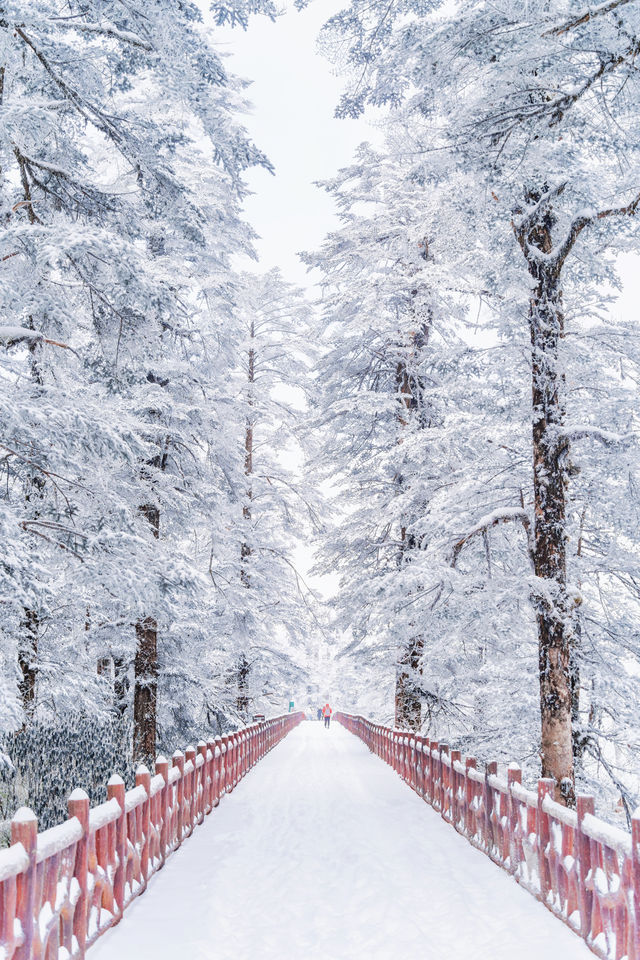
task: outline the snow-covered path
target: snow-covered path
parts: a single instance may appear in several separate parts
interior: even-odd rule
[[[317,722],[305,722],[258,764],[151,881],[149,890],[132,905],[119,927],[107,933],[89,953],[91,960],[397,960],[557,960],[586,960],[593,957],[584,944],[502,871],[466,842],[359,741],[335,723],[328,732]]]

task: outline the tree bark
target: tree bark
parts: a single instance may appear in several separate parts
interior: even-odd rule
[[[251,700],[249,694],[249,686],[250,664],[244,652],[242,652],[239,658],[237,672],[237,692],[236,705],[238,712],[247,719]]]
[[[395,690],[395,726],[400,729],[420,730],[422,721],[422,700],[420,684],[418,680],[421,668],[421,664],[424,647],[424,637],[419,635],[410,639],[403,649],[398,661]]]
[[[157,644],[158,635],[157,620],[152,616],[148,615],[136,622],[136,652],[134,662],[133,757],[134,761],[152,761],[155,756],[157,704],[157,679],[158,675]],[[160,515],[158,507],[149,503],[140,506],[139,510],[149,523],[155,539],[159,538]],[[118,681],[116,669],[116,686]]]
[[[120,656],[113,656],[113,666],[114,670],[113,683],[113,703],[116,714],[121,718],[126,715],[129,703],[129,696],[130,684],[129,675],[130,661]]]
[[[32,717],[35,710],[38,669],[37,665],[38,657],[39,619],[37,612],[30,608],[24,608],[24,617],[22,623],[22,637],[18,652],[18,660],[21,676],[19,683],[19,690],[26,723]]]
[[[559,346],[565,332],[558,264],[531,256],[528,260],[529,270],[536,280],[530,307],[530,329],[532,352],[532,420],[534,511],[534,571],[540,583],[536,588],[534,599],[538,631],[542,777],[554,778],[556,800],[570,804],[574,799],[574,782],[572,716],[572,612],[567,589],[566,542],[566,503],[568,444],[563,435],[565,412],[563,393],[564,381],[559,362]],[[550,216],[533,228],[528,237],[529,244],[548,256],[552,251]]]
[[[22,629],[18,647],[18,662],[21,675],[19,688],[25,720],[25,724],[32,718],[35,711],[37,690],[40,617],[38,610],[27,606],[23,607]],[[41,473],[33,471],[26,482],[25,502],[33,507],[32,520],[41,516],[41,508],[46,483]],[[33,343],[29,345],[31,378],[39,389],[43,387],[44,380],[38,357],[39,346]],[[34,318],[30,316],[28,324],[30,329],[34,329]]]
[[[416,328],[410,334],[409,356],[399,361],[396,367],[396,386],[400,404],[398,419],[401,429],[406,428],[410,420],[416,419],[421,429],[429,426],[423,402],[424,382],[418,371],[420,355],[428,343],[431,317],[428,310],[426,318],[418,316],[417,300],[420,290],[416,286],[411,292],[411,314]],[[400,648],[396,668],[395,699],[395,727],[419,731],[422,723],[422,700],[420,678],[422,657],[424,650],[424,636],[418,631]],[[401,530],[401,548],[398,562],[400,566],[411,562],[413,552],[419,548],[414,537],[403,526]],[[428,249],[426,239],[421,246],[423,259],[427,259]],[[403,485],[403,478],[400,472],[396,478],[399,485]],[[402,444],[402,434],[397,443]]]
[[[244,472],[247,479],[246,502],[243,508],[243,519],[247,528],[251,521],[252,484],[253,464],[254,420],[250,415],[246,420],[245,435],[245,453]],[[248,719],[249,708],[251,699],[249,695],[250,662],[244,649],[239,656],[236,674],[236,707],[239,713],[244,719]],[[253,387],[255,380],[255,349],[253,345],[255,338],[255,324],[252,319],[249,332],[251,346],[248,352],[248,360],[247,377],[249,386],[248,401],[249,408],[254,406]],[[251,586],[251,578],[248,570],[252,551],[250,544],[246,538],[241,545],[241,561],[240,578],[242,583],[248,590]]]
[[[136,632],[137,644],[134,665],[135,680],[134,701],[134,737],[133,752],[134,760],[152,760],[155,756],[156,741],[157,685],[158,666],[157,661],[157,621],[150,615],[136,623]]]

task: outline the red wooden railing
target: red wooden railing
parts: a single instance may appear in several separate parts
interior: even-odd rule
[[[521,784],[521,770],[515,763],[508,767],[506,779],[498,776],[496,762],[486,764],[484,772],[477,769],[476,760],[428,738],[382,726],[362,717],[337,713],[335,718],[389,764],[425,800],[461,834],[493,860],[585,940],[590,949],[604,960],[640,960],[640,809],[633,815],[631,835],[594,817],[594,797],[578,796],[576,812],[552,800],[554,780],[540,779],[534,792]]]
[[[69,820],[38,835],[37,818],[27,807],[18,811],[11,823],[11,847],[0,852],[0,960],[78,960],[105,930],[117,923],[132,900],[146,889],[149,879],[179,846],[255,764],[304,718],[302,712],[267,720],[173,755],[171,764],[163,757],[157,758],[154,775],[143,765],[136,770],[136,786],[127,792],[122,778],[113,775],[107,786],[107,801],[91,810],[84,790],[74,790],[68,801]]]

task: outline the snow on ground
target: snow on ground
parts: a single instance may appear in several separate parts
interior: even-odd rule
[[[296,729],[255,768],[150,882],[149,890],[132,905],[121,924],[105,935],[89,953],[91,960],[362,960],[550,960],[587,960],[593,956],[579,938],[448,825],[359,740],[334,723],[328,731],[318,722],[306,722]]]

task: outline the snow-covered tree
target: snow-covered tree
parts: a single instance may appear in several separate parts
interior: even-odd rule
[[[243,172],[252,165],[269,163],[242,129],[243,83],[227,73],[196,4],[155,3],[153,13],[112,3],[69,4],[64,8],[26,1],[4,6],[0,23],[0,159],[3,220],[1,266],[3,400],[0,411],[3,481],[2,508],[2,658],[10,679],[20,690],[24,720],[73,707],[134,716],[134,754],[153,754],[157,738],[219,729],[220,719],[231,715],[227,676],[239,653],[228,630],[211,637],[212,624],[230,614],[229,596],[222,603],[210,575],[212,542],[228,564],[239,563],[237,508],[245,488],[242,427],[238,432],[238,369],[242,283],[234,276],[233,257],[251,252],[252,231],[242,220]],[[235,0],[213,4],[213,22],[245,25],[251,13],[276,14],[271,0]]]
[[[587,663],[583,663],[581,604],[588,591],[584,578],[575,576],[572,537],[583,546],[578,555],[584,560],[584,538],[574,534],[577,459],[598,466],[591,483],[604,483],[616,460],[585,451],[589,441],[613,449],[629,434],[631,407],[614,405],[624,430],[610,430],[611,419],[599,420],[599,404],[570,406],[570,399],[589,399],[593,378],[566,388],[570,378],[586,372],[570,340],[591,337],[592,295],[603,282],[615,282],[615,262],[606,251],[634,248],[633,224],[638,203],[637,80],[634,63],[640,29],[639,11],[633,3],[618,2],[591,7],[573,3],[481,4],[471,0],[454,6],[408,0],[393,4],[356,0],[329,21],[324,32],[324,46],[346,70],[348,87],[338,110],[342,115],[357,115],[368,106],[391,108],[390,153],[402,153],[413,166],[413,183],[437,185],[468,222],[491,234],[478,251],[488,296],[500,314],[499,335],[511,345],[522,341],[522,331],[530,338],[530,459],[533,483],[510,513],[488,511],[460,539],[460,552],[498,525],[516,523],[529,538],[533,576],[529,583],[538,637],[542,773],[556,778],[558,798],[572,799],[575,759],[581,759],[581,736],[593,747],[599,734],[583,720],[591,714]],[[624,405],[630,399],[630,371],[614,379],[608,357],[614,341],[602,331],[608,345],[598,356],[596,382]],[[620,536],[613,568],[635,566],[636,545]],[[628,693],[629,665],[619,654],[619,706]],[[616,615],[635,602],[632,587]],[[609,626],[599,619],[602,644]]]

